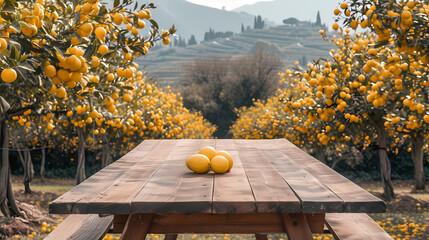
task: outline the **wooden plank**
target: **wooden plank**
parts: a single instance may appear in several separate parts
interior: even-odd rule
[[[113,216],[100,217],[94,213],[90,215],[73,215],[69,216],[54,230],[47,236],[43,239],[50,240],[56,240],[60,239],[69,240],[77,240],[98,239],[102,239],[107,232],[111,225],[113,220]]]
[[[344,206],[342,200],[334,193],[300,165],[296,163],[276,148],[275,144],[278,143],[274,141],[260,140],[255,142],[261,154],[267,158],[271,164],[283,178],[284,180],[292,189],[301,202],[301,210],[305,213],[315,213],[336,212],[340,212],[344,211]]]
[[[152,222],[152,214],[130,214],[126,223],[125,226],[123,233],[120,239],[123,240],[128,240],[145,239]]]
[[[164,240],[176,240],[178,236],[178,234],[166,234]]]
[[[208,213],[212,211],[213,180],[214,176],[212,173],[202,174],[198,174],[191,171],[187,168],[185,164],[187,157],[197,153],[202,146],[209,145],[214,146],[214,140],[179,140],[179,142],[172,151],[163,164],[149,180],[145,186],[135,197],[131,203],[131,212],[150,213],[200,213],[198,212]]]
[[[258,240],[268,240],[268,238],[266,234],[255,234],[255,239]]]
[[[91,198],[86,198],[85,200],[88,205],[88,213],[119,214],[126,214],[130,213],[131,207],[131,201],[145,185],[148,181],[170,154],[179,140],[167,140],[160,143],[145,157],[140,156],[140,159],[135,159],[135,165],[118,178],[107,188]],[[147,161],[152,164],[147,165]],[[143,151],[138,153],[143,154]]]
[[[282,220],[279,214],[271,213],[255,213],[251,214],[154,214],[149,233],[163,234],[174,233],[172,234],[191,233],[252,233],[285,233]],[[323,227],[321,231],[319,226],[323,226],[324,220],[324,218],[319,216],[313,216],[310,214],[305,214],[310,230],[314,233],[323,233]],[[126,219],[122,218],[115,218],[114,227],[114,232],[118,233],[122,232]]]
[[[375,222],[366,214],[362,213],[330,213],[326,215],[326,223],[330,231],[333,235],[335,239],[348,240],[392,240],[393,238],[387,233]]]
[[[103,169],[55,200],[49,205],[50,213],[63,214],[68,214],[72,213],[77,214],[86,214],[92,209],[88,209],[88,201],[97,197],[99,193],[106,190],[119,178],[139,161],[144,161],[145,157],[151,153],[161,141],[144,141],[144,142],[122,158]],[[136,152],[141,156],[137,159],[133,157]],[[92,213],[105,213],[103,212],[98,212],[92,211]]]
[[[344,212],[370,212],[377,213],[386,211],[386,206],[385,202],[371,194],[324,164],[306,153],[285,139],[275,141],[277,142],[276,147],[295,162],[301,165],[306,170],[318,179],[327,187],[343,200],[345,207]]]
[[[300,202],[290,187],[272,166],[267,158],[263,155],[260,152],[257,148],[254,141],[248,141],[242,142],[238,141],[237,148],[239,153],[239,157],[242,163],[256,201],[256,212],[279,213],[296,213],[300,211]],[[243,147],[254,146],[251,148],[243,149]]]
[[[238,151],[234,150],[228,150],[229,153],[233,159],[234,163],[233,168],[228,172],[224,174],[215,174],[214,180],[213,199],[213,213],[219,214],[236,213],[252,213],[256,212],[256,205],[255,198],[252,192],[252,189],[243,167]],[[223,140],[217,140],[216,143],[217,143]]]
[[[292,213],[290,214],[281,214],[282,221],[288,238],[290,240],[308,240],[313,239],[313,235],[311,232],[304,214],[300,213]]]

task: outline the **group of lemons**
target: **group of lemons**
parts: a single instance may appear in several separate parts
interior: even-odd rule
[[[186,166],[191,170],[197,173],[204,173],[209,172],[210,168],[216,173],[224,173],[230,171],[233,165],[233,160],[230,154],[224,150],[216,151],[213,147],[209,146],[204,146],[206,147],[201,148],[198,154],[195,154],[189,157],[186,161]]]

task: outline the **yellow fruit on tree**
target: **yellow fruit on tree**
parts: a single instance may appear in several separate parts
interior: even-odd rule
[[[206,173],[210,168],[210,161],[208,157],[204,155],[200,154],[196,154],[191,156],[186,160],[186,166],[191,170],[197,173]]]
[[[213,157],[210,162],[210,166],[212,170],[216,173],[224,173],[228,171],[229,167],[229,161],[223,156],[219,155],[214,157]]]
[[[98,49],[98,54],[99,52],[102,56],[103,55],[108,52],[108,47],[104,44],[102,44]]]
[[[95,34],[100,41],[104,41],[106,34],[106,30],[102,27],[97,27],[95,30]]]
[[[206,156],[211,160],[212,158],[216,156],[216,151],[213,147],[209,146],[204,146],[206,147],[201,148],[199,152],[199,154],[202,154]]]
[[[126,93],[125,93],[122,98],[123,98],[124,101],[128,103],[131,102],[132,99],[130,94]]]
[[[56,94],[58,98],[65,98],[66,94],[66,91],[64,87],[61,87],[57,89]]]
[[[46,65],[44,71],[45,69],[45,75],[48,77],[52,77],[56,76],[56,70],[55,66],[51,65]]]
[[[17,74],[15,70],[11,68],[5,68],[1,73],[1,78],[4,82],[9,83],[10,83],[16,80],[17,76]]]
[[[7,47],[7,42],[4,38],[0,38],[0,49],[6,49]]]
[[[227,152],[223,150],[218,151],[216,152],[217,156],[221,156],[225,157],[228,161],[229,162],[229,166],[227,171],[229,171],[233,166],[233,160],[230,154]]]

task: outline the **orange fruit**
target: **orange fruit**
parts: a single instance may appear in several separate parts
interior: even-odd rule
[[[17,76],[17,74],[15,70],[11,68],[5,68],[1,73],[1,78],[4,82],[9,83],[10,83],[16,80]]]

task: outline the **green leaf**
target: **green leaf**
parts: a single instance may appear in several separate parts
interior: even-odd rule
[[[17,62],[20,58],[20,54],[16,46],[12,46],[11,51],[10,58],[12,58],[16,60]]]
[[[102,100],[104,99],[103,95],[98,91],[95,91],[94,94],[94,96]]]
[[[24,62],[19,65],[17,67],[31,72],[35,72],[35,71],[31,65],[27,63]]]
[[[0,55],[4,55],[8,57],[10,57],[10,52],[6,49],[0,49]]]
[[[95,53],[94,49],[95,49],[93,44],[92,44],[88,46],[85,51],[83,57],[86,58],[90,57],[91,56]]]
[[[139,3],[140,2],[136,1],[136,5],[134,5],[134,12],[136,10],[139,5]]]
[[[114,3],[114,7],[116,7],[120,4],[120,0],[115,0]]]
[[[159,27],[156,21],[152,19],[148,20],[150,21],[152,25],[155,29],[159,29]]]
[[[0,113],[4,114],[5,113],[10,109],[10,105],[1,95],[0,98]]]
[[[21,26],[19,22],[17,21],[13,22],[10,26],[10,28],[11,28],[18,32],[21,32]]]
[[[77,26],[79,24],[80,20],[80,15],[81,17],[80,11],[76,13],[73,23],[74,26]]]

